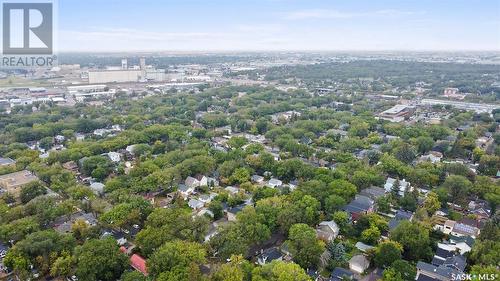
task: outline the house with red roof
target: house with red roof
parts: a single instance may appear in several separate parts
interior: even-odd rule
[[[146,266],[146,260],[142,257],[136,254],[133,254],[130,258],[130,263],[131,267],[140,272],[144,275],[147,276],[148,274]]]

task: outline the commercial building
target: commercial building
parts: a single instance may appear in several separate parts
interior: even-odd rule
[[[387,120],[393,122],[400,122],[404,121],[406,117],[410,116],[413,112],[413,108],[406,105],[395,105],[395,106],[387,110],[380,113],[379,116],[380,119]]]

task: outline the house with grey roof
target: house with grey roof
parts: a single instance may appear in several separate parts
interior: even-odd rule
[[[337,224],[332,220],[332,221],[321,221],[316,229],[316,233],[318,238],[327,242],[333,241],[337,236],[339,233],[339,228]]]
[[[411,221],[413,217],[413,213],[408,211],[400,210],[398,210],[394,218],[392,218],[389,222],[389,230],[391,231],[395,229],[402,221]]]
[[[445,265],[436,266],[425,262],[419,261],[417,264],[417,270],[416,281],[454,281],[453,277],[463,273],[463,271],[458,270],[452,267],[449,267]]]
[[[200,209],[204,207],[204,203],[196,199],[190,199],[188,202],[188,206],[192,209],[196,210]]]
[[[16,163],[16,161],[10,158],[4,158],[0,157],[0,166],[7,166],[12,165]]]

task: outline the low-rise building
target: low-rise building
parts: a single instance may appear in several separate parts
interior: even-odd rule
[[[16,172],[0,176],[0,187],[11,194],[16,198],[19,194],[22,187],[30,183],[39,180],[34,174],[27,170],[22,171]]]

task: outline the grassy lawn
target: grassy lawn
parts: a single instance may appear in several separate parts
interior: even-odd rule
[[[8,77],[4,79],[0,79],[0,87],[21,87],[19,86],[26,87],[39,87],[48,85],[48,83],[44,80],[33,80],[20,77],[8,76],[10,77]]]

